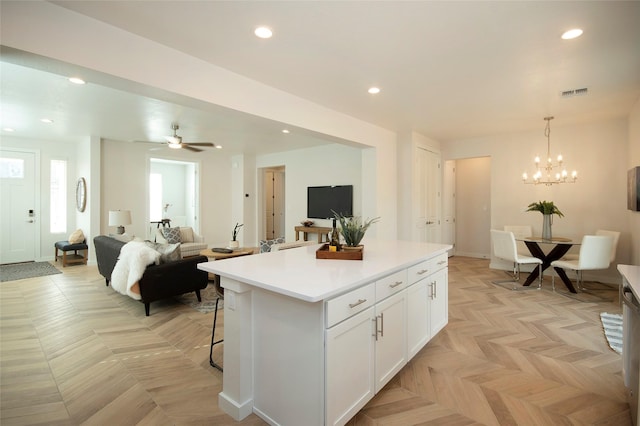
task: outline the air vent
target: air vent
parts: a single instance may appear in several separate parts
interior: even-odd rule
[[[586,95],[588,92],[588,88],[584,87],[586,88],[573,89],[560,92],[560,96],[563,98],[577,96]]]

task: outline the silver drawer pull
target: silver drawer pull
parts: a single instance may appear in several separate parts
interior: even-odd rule
[[[438,262],[438,265],[446,264],[448,262],[445,260],[443,261]]]
[[[416,272],[418,273],[416,274],[421,275],[425,273],[428,272],[428,269],[424,269]]]
[[[366,302],[368,300],[366,299],[360,299],[355,303],[350,303],[349,306],[351,308],[353,308],[361,304]]]
[[[404,282],[402,281],[397,281],[393,284],[390,284],[389,286],[390,288],[394,288],[402,284]]]

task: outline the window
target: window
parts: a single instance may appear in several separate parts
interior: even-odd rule
[[[67,223],[66,219],[67,215],[67,160],[51,160],[50,171],[50,233],[67,233]]]
[[[24,160],[15,158],[0,158],[0,178],[19,179],[24,178]]]
[[[163,219],[163,211],[162,200],[163,190],[162,179],[162,175],[158,173],[150,173],[150,198],[149,202],[150,208],[150,221],[153,222],[159,221]]]

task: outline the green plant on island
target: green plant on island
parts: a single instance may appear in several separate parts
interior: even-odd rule
[[[378,217],[364,221],[359,216],[353,216],[349,217],[333,212],[335,217],[340,224],[340,232],[343,237],[347,247],[355,247],[359,245],[367,230],[372,224],[377,222],[380,218]]]
[[[540,202],[535,202],[528,205],[527,211],[536,211],[541,213],[544,215],[557,215],[560,217],[564,217],[564,215],[552,201],[538,201]]]

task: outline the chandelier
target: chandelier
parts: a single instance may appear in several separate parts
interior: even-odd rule
[[[557,163],[554,163],[550,154],[550,122],[554,117],[550,116],[543,119],[547,122],[545,129],[545,136],[547,139],[547,160],[545,165],[540,165],[541,161],[539,156],[535,157],[534,162],[536,167],[536,171],[533,175],[531,181],[529,181],[527,173],[523,173],[522,178],[524,184],[543,184],[549,186],[562,183],[575,183],[577,179],[577,171],[572,171],[570,178],[568,173],[563,166],[563,159],[562,155],[557,155]]]

